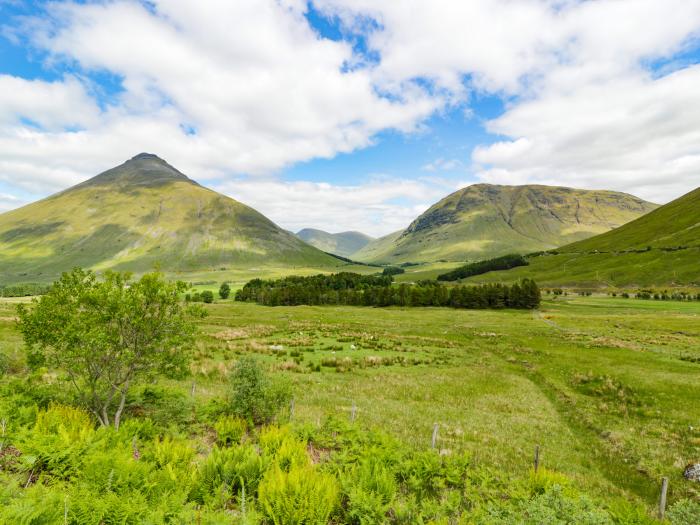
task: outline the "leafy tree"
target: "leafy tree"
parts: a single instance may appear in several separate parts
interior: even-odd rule
[[[382,275],[389,276],[397,275],[405,273],[405,269],[400,267],[388,266],[390,267],[385,267],[382,272]]]
[[[202,316],[203,312],[195,307],[184,309],[178,297],[187,287],[182,283],[169,283],[158,273],[148,273],[135,282],[127,273],[108,272],[101,281],[95,274],[78,268],[69,273],[64,273],[47,294],[32,302],[32,307],[18,305],[19,325],[33,361],[63,370],[81,400],[104,426],[119,427],[129,389],[138,381],[148,379],[159,373],[174,376],[184,373],[189,359],[189,347],[197,330],[192,321],[195,316]]]
[[[214,295],[212,291],[208,290],[205,290],[201,292],[201,298],[202,302],[207,303],[213,303],[214,297]]]
[[[221,284],[219,291],[219,296],[223,299],[227,299],[230,295],[231,289],[229,284],[225,282]]]

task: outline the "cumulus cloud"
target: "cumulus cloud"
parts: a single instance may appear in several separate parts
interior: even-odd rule
[[[21,44],[38,50],[48,68],[70,72],[51,82],[0,74],[0,183],[42,195],[80,181],[143,151],[153,151],[198,180],[208,182],[252,205],[257,205],[284,227],[364,228],[377,235],[402,226],[450,188],[419,180],[420,166],[416,166],[415,180],[367,181],[351,186],[285,181],[274,174],[296,162],[348,153],[373,144],[378,133],[389,129],[408,134],[420,129],[428,117],[454,109],[469,119],[473,92],[501,96],[506,103],[504,114],[484,124],[496,141],[473,150],[470,167],[446,156],[422,166],[426,172],[471,171],[480,180],[502,183],[545,183],[624,190],[661,202],[698,185],[699,66],[674,61],[675,55],[696,45],[700,30],[700,0],[517,0],[405,0],[312,0],[316,10],[341,22],[345,40],[324,39],[309,25],[305,0],[155,0],[148,2],[116,0],[94,2],[59,1],[47,4],[44,15],[13,22],[12,34]],[[95,80],[96,75],[108,75],[115,86],[106,88]]]
[[[333,232],[356,230],[376,237],[405,228],[411,221],[452,188],[429,181],[410,181],[376,176],[363,185],[336,185],[303,181],[287,182],[271,179],[261,180],[252,179],[229,181],[216,185],[216,189],[254,207],[274,221],[292,231],[297,231],[305,227],[313,227]]]

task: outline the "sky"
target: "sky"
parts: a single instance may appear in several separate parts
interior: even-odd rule
[[[700,0],[258,0],[42,1],[0,0],[0,211],[10,210],[76,184],[145,151],[157,154],[195,180],[256,208],[290,231],[312,226],[332,232],[357,230],[377,237],[403,228],[437,200],[471,183],[540,184],[623,191],[661,204],[700,186]]]

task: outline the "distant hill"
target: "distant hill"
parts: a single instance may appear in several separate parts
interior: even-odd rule
[[[360,232],[350,231],[333,234],[321,230],[310,228],[305,228],[296,233],[297,237],[320,250],[345,257],[349,257],[372,241],[373,238]]]
[[[63,271],[78,266],[103,270],[108,268],[136,271],[147,271],[157,264],[165,271],[182,271],[212,269],[234,265],[338,266],[338,260],[305,243],[248,206],[201,186],[155,155],[140,154],[121,165],[69,189],[40,201],[0,215],[0,282],[39,281],[53,279]]]
[[[627,194],[610,191],[597,191],[535,185],[511,186],[476,184],[462,189],[441,200],[416,219],[406,230],[374,241],[352,257],[359,261],[394,263],[401,262],[474,261],[512,253],[526,253],[549,249],[609,231],[655,209],[657,205]]]
[[[546,254],[529,259],[529,266],[502,272],[493,272],[473,279],[483,281],[508,281],[528,276],[545,285],[597,286],[700,286],[700,188],[691,192],[627,224],[609,232],[556,249],[557,254]]]

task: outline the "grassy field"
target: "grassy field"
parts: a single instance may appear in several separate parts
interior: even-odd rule
[[[382,429],[415,449],[429,448],[434,423],[439,424],[438,445],[445,453],[469,451],[476,462],[509,479],[528,478],[534,446],[541,445],[543,465],[568,477],[576,487],[605,502],[618,498],[642,502],[651,512],[657,500],[660,480],[663,475],[671,479],[670,501],[685,497],[700,498],[699,487],[681,477],[685,465],[700,458],[700,344],[700,303],[639,301],[601,297],[563,297],[545,301],[539,311],[462,311],[447,309],[377,309],[353,307],[265,307],[228,301],[208,305],[209,316],[204,322],[191,377],[183,381],[160,381],[166,390],[188,394],[195,381],[197,404],[224,396],[227,374],[240,355],[255,354],[294,383],[295,401],[294,422],[316,425],[332,414],[348,419],[355,404],[358,424],[367,429]],[[14,326],[15,299],[0,302],[0,351],[21,375],[23,358],[20,338]]]

